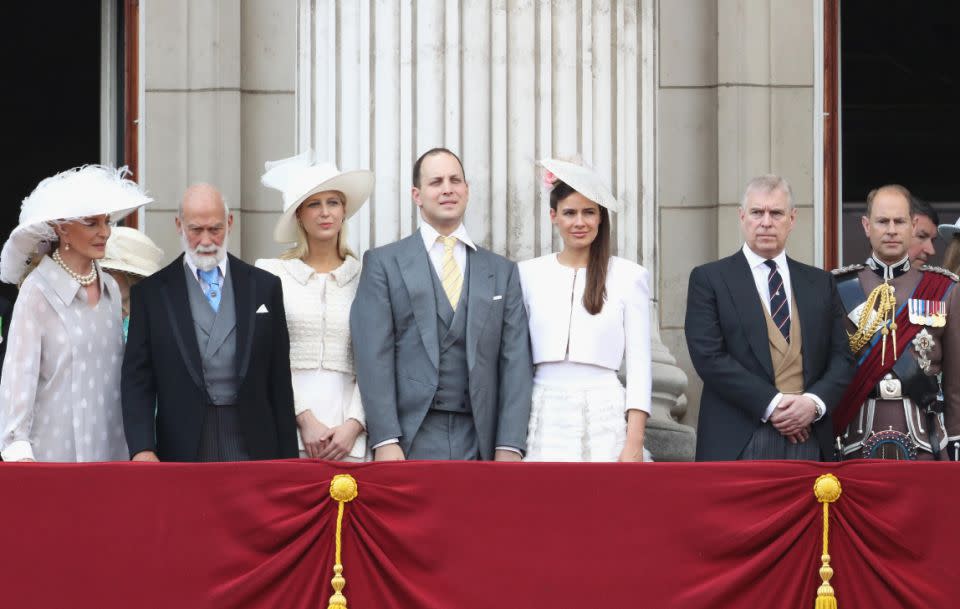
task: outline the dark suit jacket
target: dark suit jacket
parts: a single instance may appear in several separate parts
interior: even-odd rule
[[[367,252],[350,316],[356,372],[367,420],[367,428],[371,446],[396,437],[406,454],[435,396],[440,381],[438,367],[440,349],[437,331],[437,313],[430,261],[419,230],[402,240]],[[466,340],[470,399],[481,459],[492,460],[497,446],[525,449],[531,404],[532,372],[528,326],[516,264],[483,248],[468,252],[469,278]]]
[[[769,403],[777,393],[764,312],[746,257],[739,251],[732,256],[695,268],[689,281],[685,328],[687,344],[693,364],[704,384],[700,405],[696,457],[698,461],[736,459],[758,427]],[[813,431],[825,459],[833,459],[833,441],[830,414],[852,378],[855,366],[844,328],[844,312],[833,277],[828,272],[788,259],[791,285],[798,311],[791,311],[792,318],[798,316],[801,324],[804,391],[821,397],[827,408],[827,414],[814,424]]]
[[[130,297],[130,325],[122,371],[122,402],[126,437],[131,456],[143,450],[154,450],[162,461],[191,461],[197,458],[202,425],[208,400],[190,305],[182,254],[170,265],[132,287]],[[230,255],[227,270],[234,292],[237,323],[237,373],[239,380],[238,411],[247,449],[253,459],[296,458],[298,453],[289,357],[289,340],[280,281],[275,275],[249,265]],[[255,313],[262,306],[266,306],[267,313]]]

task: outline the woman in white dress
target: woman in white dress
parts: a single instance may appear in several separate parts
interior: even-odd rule
[[[533,398],[526,461],[614,461],[635,462],[644,461],[644,433],[651,402],[651,369],[648,271],[633,262],[610,255],[610,213],[620,210],[617,200],[592,170],[572,162],[549,159],[540,162],[546,171],[544,181],[550,192],[550,217],[563,242],[563,251],[519,263],[520,275],[528,317],[533,358],[535,366]],[[618,379],[618,369],[626,362],[626,390]]]
[[[354,371],[348,314],[359,282],[360,264],[347,245],[344,224],[367,200],[373,188],[373,173],[365,170],[341,172],[333,165],[313,162],[310,152],[295,157],[267,164],[262,183],[283,193],[284,211],[275,228],[274,237],[277,242],[296,244],[277,259],[260,259],[255,265],[280,276],[290,337],[290,355],[295,408],[301,456],[331,460],[364,461],[367,454],[364,413]]]
[[[115,281],[98,267],[111,231],[110,223],[151,201],[136,183],[124,178],[125,171],[99,166],[87,166],[63,172],[41,182],[23,203],[19,223],[5,243],[0,258],[0,281],[20,284],[0,386],[0,453],[5,461],[42,461],[75,462],[125,460],[129,457],[123,431],[120,388],[120,376],[123,347],[120,291]]]

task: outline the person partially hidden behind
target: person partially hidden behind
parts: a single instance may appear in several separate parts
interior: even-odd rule
[[[798,217],[789,184],[781,177],[765,174],[748,182],[738,213],[745,245],[732,256],[695,268],[690,275],[685,328],[687,344],[695,369],[704,382],[700,408],[696,457],[698,461],[748,459],[794,459],[829,460],[833,458],[831,414],[852,375],[853,363],[843,326],[843,312],[835,282],[829,273],[786,257],[786,241]]]

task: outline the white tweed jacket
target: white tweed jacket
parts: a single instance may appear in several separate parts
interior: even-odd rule
[[[290,340],[290,360],[292,369],[313,369],[317,368],[355,374],[354,369],[349,322],[350,309],[357,289],[361,265],[356,258],[348,256],[341,266],[330,273],[331,282],[309,282],[315,271],[300,259],[261,259],[256,261],[256,266],[277,275],[281,280]],[[318,307],[319,302],[326,302],[325,307]]]

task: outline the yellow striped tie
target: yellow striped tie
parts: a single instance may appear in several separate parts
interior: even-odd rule
[[[439,236],[438,239],[444,246],[444,250],[441,267],[441,282],[444,290],[453,309],[456,309],[461,293],[463,280],[461,271],[454,257],[454,247],[458,238],[451,236]]]

